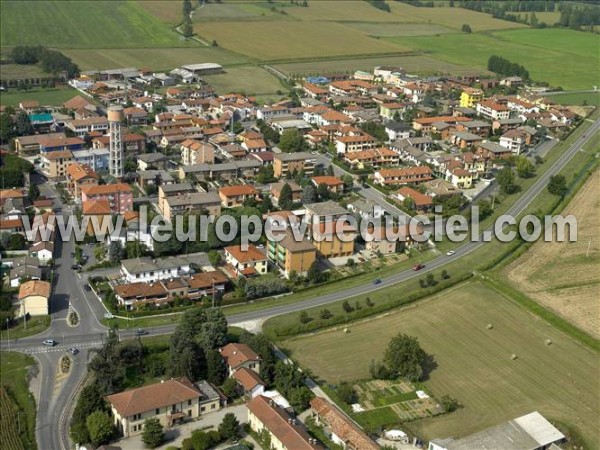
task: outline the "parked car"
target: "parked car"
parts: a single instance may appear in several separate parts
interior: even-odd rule
[[[78,349],[74,347],[70,347],[68,350],[68,352],[74,355],[78,354],[79,352],[79,350]]]
[[[84,289],[85,291],[90,292],[92,290],[90,285],[89,284],[85,284],[87,285],[84,285]]]
[[[424,268],[426,266],[424,265],[419,263],[419,264],[414,265],[412,269],[414,271],[418,271]]]
[[[373,282],[374,285],[377,285],[382,283],[382,280],[378,278],[379,279],[375,279]]]
[[[82,269],[82,266],[78,264],[75,264],[71,266],[71,269],[74,270],[78,271]]]
[[[58,343],[53,339],[47,339],[43,341],[43,345],[50,346],[52,347]]]
[[[149,332],[143,329],[137,329],[135,333],[136,337],[137,336],[147,335],[148,333]]]
[[[447,256],[451,256],[455,254],[455,251],[453,250],[451,250],[446,253]]]

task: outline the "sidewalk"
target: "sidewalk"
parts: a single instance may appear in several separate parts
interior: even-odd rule
[[[226,413],[234,413],[241,424],[247,422],[248,414],[246,404],[224,408],[216,412],[206,414],[195,420],[172,428],[165,431],[165,443],[157,448],[163,450],[170,446],[174,446],[181,447],[183,440],[191,436],[192,432],[200,429],[208,431],[212,429],[216,430]],[[145,448],[141,438],[141,433],[128,438],[124,438],[112,444],[119,446],[124,450],[137,450]],[[225,448],[229,447],[231,443],[222,447]],[[248,437],[243,438],[248,440]]]

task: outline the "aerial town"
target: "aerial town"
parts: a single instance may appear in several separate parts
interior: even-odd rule
[[[598,449],[600,348],[598,155],[600,151],[600,101],[596,86],[560,87],[533,77],[523,66],[489,52],[488,70],[432,72],[381,57],[350,71],[333,57],[324,68],[285,74],[275,65],[263,67],[288,88],[277,95],[252,94],[245,79],[222,88],[221,80],[240,68],[226,60],[192,56],[175,66],[95,68],[87,63],[80,68],[58,50],[13,42],[3,33],[0,102],[0,321],[1,335],[0,438],[8,450],[134,450],[147,448],[197,450],[330,450]],[[143,7],[185,10],[179,38],[210,47],[210,39],[195,24],[216,25],[193,18],[239,7],[232,2],[176,1]],[[349,1],[348,18],[359,2],[377,17],[395,3],[416,10],[460,10],[503,23],[511,20],[469,2]],[[530,12],[520,32],[566,32],[593,37],[596,54],[600,41],[593,30],[538,27],[535,16],[546,17],[548,9],[522,9]],[[316,0],[265,7],[269,15],[314,8]],[[62,67],[48,75],[29,75],[50,60]],[[220,36],[211,43],[216,55],[229,43]],[[460,33],[478,35],[477,18]],[[572,11],[560,2],[560,17]]]

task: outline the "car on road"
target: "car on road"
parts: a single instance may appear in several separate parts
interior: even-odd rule
[[[73,355],[75,355],[79,353],[79,350],[78,349],[74,347],[70,347],[67,351]]]
[[[88,292],[90,292],[92,290],[90,285],[89,284],[85,284],[84,286],[84,290]]]
[[[58,343],[53,339],[47,339],[43,341],[43,345],[50,346],[52,347]]]
[[[378,278],[379,279],[375,279],[373,282],[374,285],[377,285],[382,283],[382,280]]]
[[[138,329],[135,331],[135,335],[138,336],[147,335],[148,333],[149,332],[143,329]]]
[[[78,264],[75,264],[71,266],[72,271],[73,270],[77,270],[78,271],[82,269],[82,266]]]
[[[426,266],[423,264],[419,264],[421,263],[414,265],[412,269],[414,271],[418,271],[424,268]]]
[[[329,159],[333,159],[332,158],[331,154],[327,153],[324,154],[325,158]]]
[[[366,183],[364,183],[363,182],[362,187],[366,189],[370,188],[370,185]]]
[[[451,256],[455,254],[455,251],[453,250],[451,250],[446,253],[447,256]]]

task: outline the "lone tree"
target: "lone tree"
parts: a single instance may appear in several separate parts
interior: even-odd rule
[[[556,195],[562,197],[566,194],[568,190],[566,182],[566,178],[562,175],[555,175],[550,178],[548,185],[548,190],[551,194]]]
[[[465,33],[472,33],[472,30],[469,24],[463,24],[461,30]]]
[[[406,378],[411,381],[418,381],[423,374],[423,365],[427,354],[422,350],[418,342],[417,338],[401,333],[391,339],[384,355],[384,363],[392,377],[401,377]]]
[[[164,436],[164,432],[163,427],[160,422],[157,418],[147,418],[144,423],[142,435],[142,440],[148,448],[154,448],[158,446],[162,443]]]
[[[279,200],[279,204],[280,208],[284,210],[288,210],[292,208],[293,204],[293,195],[291,187],[288,183],[285,183],[281,189],[280,194]]]
[[[496,178],[502,192],[506,194],[511,194],[517,191],[517,186],[515,183],[515,175],[513,171],[510,167],[505,167],[497,173]]]
[[[239,434],[239,430],[240,424],[236,417],[233,413],[227,413],[223,418],[222,422],[219,426],[218,430],[222,438],[226,440],[229,439],[234,439],[238,438]]]
[[[95,411],[87,417],[86,424],[89,434],[90,439],[94,445],[99,446],[108,443],[114,435],[114,431],[111,419],[105,411]]]
[[[516,163],[516,171],[520,178],[528,178],[532,177],[535,173],[535,166],[527,157],[523,156],[519,156]]]

